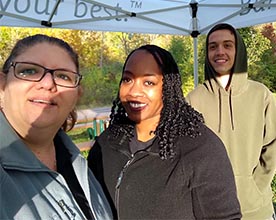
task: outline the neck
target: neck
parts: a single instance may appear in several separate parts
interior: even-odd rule
[[[154,124],[149,124],[139,123],[141,124],[136,124],[136,128],[137,138],[139,141],[145,142],[151,139],[155,136],[154,131],[156,130],[157,124],[153,123]]]
[[[34,144],[25,140],[23,140],[28,147],[42,163],[50,169],[56,171],[57,167],[56,166],[56,152],[54,143],[52,140],[50,143],[46,144],[40,144],[40,146],[39,146],[36,144]]]

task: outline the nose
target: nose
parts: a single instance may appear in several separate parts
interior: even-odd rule
[[[142,82],[138,81],[134,81],[134,82],[131,86],[129,90],[129,95],[133,96],[134,97],[144,96],[143,95],[144,93],[142,85]]]
[[[221,45],[219,45],[216,50],[216,53],[219,54],[224,54],[224,47]]]
[[[53,77],[52,73],[48,72],[47,73],[46,72],[44,76],[38,83],[39,85],[45,89],[50,90],[53,88],[57,88],[56,87]]]

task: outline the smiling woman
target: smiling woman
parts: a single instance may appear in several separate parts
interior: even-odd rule
[[[0,103],[1,107],[0,116],[0,174],[1,178],[0,193],[0,219],[75,219],[112,219],[112,214],[101,188],[88,168],[86,160],[81,155],[79,150],[64,131],[69,130],[74,126],[76,119],[75,106],[82,92],[80,85],[81,77],[79,70],[78,56],[68,44],[60,39],[43,35],[34,35],[18,41],[5,62],[0,77]]]
[[[204,125],[202,116],[188,105],[183,96],[181,77],[176,62],[169,52],[155,45],[144,45],[130,53],[125,62],[119,87],[118,97],[114,101],[109,126],[96,140],[89,153],[88,159],[90,167],[101,184],[113,210],[114,215],[119,219],[236,219],[241,218],[239,203],[237,199],[233,172],[223,144],[217,136]]]

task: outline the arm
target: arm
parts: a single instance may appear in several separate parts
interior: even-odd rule
[[[260,158],[259,163],[254,172],[253,176],[256,183],[261,192],[265,193],[266,192],[271,191],[270,185],[275,174],[276,170],[276,100],[271,93],[266,103],[265,116],[264,134],[263,143],[263,147]]]
[[[196,219],[225,219],[223,220],[237,219],[241,219],[240,206],[237,197],[234,176],[232,168],[224,146],[220,139],[212,132],[207,127],[200,137],[198,137],[200,145],[193,155],[189,155],[192,168],[191,183],[192,200]]]

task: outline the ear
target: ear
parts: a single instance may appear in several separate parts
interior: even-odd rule
[[[83,87],[81,86],[82,85],[78,86],[78,98],[79,100],[82,95],[83,95],[84,91]]]
[[[1,72],[0,73],[0,111],[2,108],[2,102],[4,94],[4,90],[6,82],[6,78],[7,78],[6,74],[5,74]]]
[[[2,72],[0,72],[0,91],[3,91],[4,90],[7,78],[7,74],[5,74]]]

